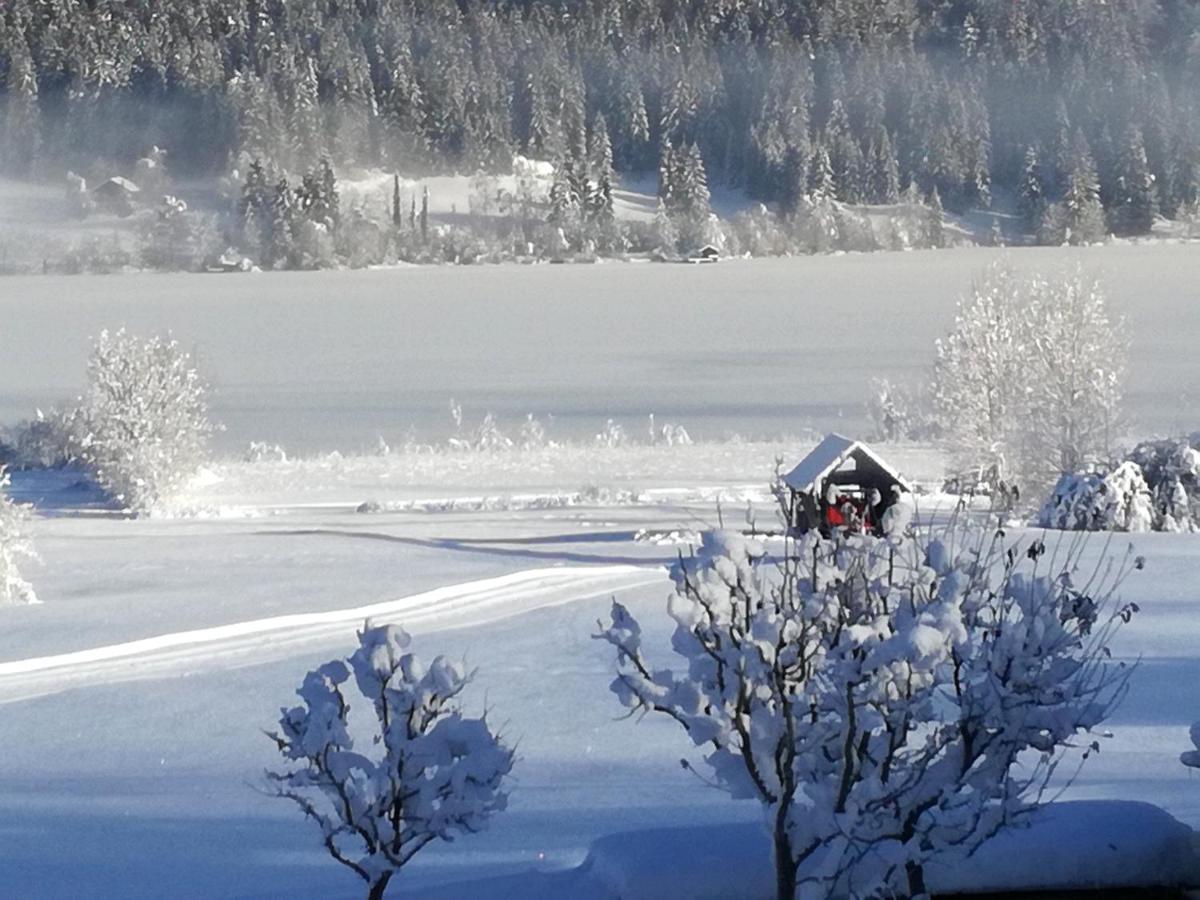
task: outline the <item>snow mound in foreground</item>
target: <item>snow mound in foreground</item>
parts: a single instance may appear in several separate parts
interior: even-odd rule
[[[1095,800],[1050,804],[1035,813],[1027,825],[1006,831],[986,842],[971,858],[928,866],[927,883],[934,894],[978,893],[1039,889],[1109,889],[1182,886],[1195,883],[1200,873],[1191,829],[1157,807],[1143,802]],[[441,900],[485,896],[492,898],[546,898],[568,896],[581,900],[660,900],[671,897],[698,900],[733,897],[768,900],[774,896],[773,868],[767,832],[753,824],[658,829],[615,834],[596,840],[583,864],[569,871],[523,873],[484,881],[462,882],[426,893]]]

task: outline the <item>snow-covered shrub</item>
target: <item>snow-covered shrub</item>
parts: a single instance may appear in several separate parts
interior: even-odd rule
[[[1129,455],[1129,460],[1140,467],[1152,497],[1155,530],[1188,532],[1200,529],[1200,452],[1187,440],[1143,441]]]
[[[594,441],[598,447],[615,448],[623,446],[628,442],[627,435],[623,426],[612,419],[607,419],[603,429],[595,436]]]
[[[1190,728],[1189,735],[1194,749],[1181,753],[1180,760],[1184,765],[1190,768],[1200,768],[1200,722],[1196,722]]]
[[[653,413],[648,416],[648,435],[650,445],[685,446],[690,445],[694,442],[685,427],[679,424],[668,422],[659,425]]]
[[[883,441],[912,440],[917,441],[928,440],[936,436],[939,431],[927,387],[918,383],[908,385],[895,383],[885,378],[874,378],[871,382],[871,395],[868,401],[868,415],[873,427],[873,439]]]
[[[141,338],[122,329],[115,332],[102,331],[95,342],[88,367],[89,385],[80,401],[76,456],[92,469],[98,482],[116,499],[136,513],[148,512],[193,476],[205,458],[208,441],[215,428],[208,418],[206,388],[187,353],[170,337]]]
[[[934,403],[955,471],[991,470],[1008,483],[1039,490],[1053,484],[1060,474],[1085,470],[1089,465],[1108,462],[1120,411],[1120,382],[1124,367],[1125,350],[1121,324],[1110,321],[1102,289],[1078,269],[1053,279],[1038,275],[1022,278],[1003,268],[992,267],[959,305],[951,333],[937,343],[932,388]]]
[[[78,423],[78,411],[64,412],[53,408],[48,414],[39,409],[33,419],[22,422],[6,430],[4,437],[7,464],[15,468],[52,468],[64,466],[72,462],[75,450],[73,442]]]
[[[471,679],[461,668],[439,656],[427,667],[407,649],[411,639],[400,627],[366,627],[359,634],[359,647],[349,658],[333,660],[308,673],[298,691],[302,704],[282,711],[278,731],[270,735],[288,765],[280,771],[266,773],[274,795],[293,801],[321,830],[324,845],[334,859],[352,870],[368,884],[367,900],[381,900],[392,877],[421,849],[434,840],[452,840],[457,833],[477,833],[493,813],[505,809],[506,797],[501,784],[513,765],[513,754],[490,729],[485,718],[464,717],[457,699]],[[345,687],[351,680],[367,703],[368,740],[356,742],[357,716],[353,721]]]
[[[1126,461],[1108,474],[1097,473],[1067,474],[1061,476],[1050,497],[1042,508],[1039,518],[1039,526],[1064,530],[1146,532],[1152,529],[1154,522],[1151,495],[1140,467],[1134,462]]]
[[[762,802],[774,847],[778,897],[924,896],[923,866],[934,853],[968,855],[982,840],[1032,809],[1066,747],[1101,723],[1123,691],[1128,669],[1107,659],[1106,645],[1115,627],[1137,607],[1112,608],[1113,592],[1127,567],[1101,565],[1078,587],[1072,574],[1078,561],[1071,551],[1048,567],[1042,542],[1007,543],[1002,531],[988,537],[959,528],[928,540],[851,536],[831,543],[812,531],[771,563],[762,545],[739,534],[707,533],[698,553],[677,563],[668,611],[676,626],[670,645],[685,665],[673,671],[647,657],[638,620],[618,602],[598,636],[616,647],[619,672],[611,688],[630,711],[657,711],[675,720],[704,752],[717,784],[736,797]]]
[[[521,427],[519,434],[519,442],[522,450],[534,450],[541,449],[547,446],[547,437],[545,425],[530,412]]]
[[[21,574],[20,565],[23,561],[32,561],[38,558],[25,530],[28,514],[25,508],[14,503],[7,494],[11,479],[6,471],[0,469],[0,604],[24,603],[31,604],[39,602],[33,587]]]
[[[271,444],[266,442],[252,441],[243,455],[244,461],[252,463],[267,462],[287,462],[287,452],[278,444]]]

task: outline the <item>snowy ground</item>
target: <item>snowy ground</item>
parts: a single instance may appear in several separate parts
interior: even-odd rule
[[[59,513],[37,519],[33,532],[45,562],[32,572],[44,604],[5,611],[0,637],[0,716],[10,737],[0,777],[0,818],[7,823],[0,847],[0,895],[45,897],[98,896],[177,897],[357,896],[355,879],[325,859],[312,829],[288,808],[253,791],[274,752],[258,729],[270,726],[309,666],[348,649],[361,620],[404,622],[425,651],[463,656],[480,671],[470,705],[486,705],[520,747],[510,809],[483,835],[422,854],[399,884],[430,892],[438,884],[578,865],[600,837],[651,828],[753,823],[757,809],[728,800],[678,767],[689,746],[667,722],[622,720],[607,690],[614,662],[590,634],[615,594],[644,619],[650,646],[667,646],[665,566],[680,548],[672,537],[714,523],[719,480],[726,477],[724,513],[738,522],[753,485],[732,478],[725,450],[700,446],[661,451],[691,460],[695,488],[655,494],[644,480],[628,482],[644,499],[484,508],[469,501],[478,483],[513,486],[512,461],[492,454],[469,454],[472,476],[438,494],[466,498],[460,506],[413,503],[405,511],[356,513],[364,470],[388,460],[346,460],[355,477],[325,479],[316,493],[296,492],[295,463],[224,464],[222,481],[196,488],[194,501],[216,507],[244,489],[238,516],[147,521]],[[1148,535],[1135,540],[1148,562],[1125,592],[1145,610],[1120,638],[1119,655],[1141,661],[1130,697],[1112,725],[1114,734],[1066,796],[1149,801],[1200,827],[1200,786],[1176,760],[1199,709],[1191,695],[1200,665],[1192,656],[1200,543],[1191,536]],[[560,482],[535,473],[518,480],[531,496],[554,497]],[[383,501],[417,500],[419,479]],[[610,870],[629,854],[619,841],[608,849]],[[911,447],[897,454],[917,468],[921,454]],[[470,896],[474,889],[438,889],[436,896]],[[606,462],[606,453],[591,453],[594,468]]]
[[[922,367],[958,293],[995,253],[954,251],[695,267],[622,266],[512,268],[210,278],[161,276],[0,280],[0,422],[71,395],[82,382],[88,335],[102,327],[171,328],[196,351],[218,388],[216,414],[227,423],[219,460],[180,504],[198,516],[133,522],[107,512],[73,477],[18,476],[15,493],[41,505],[32,530],[44,562],[28,571],[44,603],[0,611],[0,720],[7,738],[0,773],[0,897],[359,897],[355,877],[326,859],[311,825],[254,790],[275,752],[263,735],[310,666],[350,649],[361,618],[404,622],[422,652],[465,656],[480,672],[469,703],[487,707],[520,748],[510,807],[485,834],[424,852],[394,888],[432,896],[464,896],[451,882],[579,865],[597,839],[645,829],[754,823],[756,807],[730,801],[678,766],[689,745],[668,722],[623,720],[607,688],[614,667],[609,651],[589,636],[615,594],[645,622],[649,646],[667,645],[665,568],[689,533],[717,522],[740,525],[750,501],[770,525],[765,488],[777,455],[790,462],[806,451],[805,429],[856,428],[867,378]],[[1087,763],[1067,798],[1150,801],[1194,828],[1200,825],[1200,782],[1176,761],[1200,708],[1194,697],[1200,538],[1149,534],[1133,540],[1148,562],[1124,592],[1144,610],[1118,639],[1117,654],[1141,664],[1100,754]],[[1185,246],[1013,253],[1014,265],[1056,265],[1075,257],[1108,275],[1115,303],[1131,318],[1133,406],[1143,430],[1195,430],[1200,400],[1186,395],[1195,369],[1185,351],[1200,341],[1200,312],[1190,298],[1200,258]],[[568,447],[496,453],[402,452],[355,457],[381,434],[396,447],[411,424],[426,441],[447,435],[449,396],[465,404],[469,426],[490,408],[512,432],[526,412],[557,416],[549,430]],[[593,448],[586,439],[614,415],[639,437],[647,413],[685,424],[700,441],[693,446]],[[883,448],[916,481],[936,485],[942,460],[918,447]],[[253,439],[312,454],[296,461],[241,463],[232,458]],[[1142,807],[1081,808],[1127,833],[1152,833]],[[772,440],[717,441],[731,432]]]

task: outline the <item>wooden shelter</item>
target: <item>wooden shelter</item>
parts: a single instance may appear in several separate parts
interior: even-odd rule
[[[899,472],[866,444],[831,432],[824,439],[782,479],[790,495],[791,526],[801,534],[813,528],[824,528],[831,518],[830,509],[848,501],[873,523],[878,523],[883,513],[901,493],[912,493],[912,487]],[[867,508],[873,491],[878,491],[880,502]]]

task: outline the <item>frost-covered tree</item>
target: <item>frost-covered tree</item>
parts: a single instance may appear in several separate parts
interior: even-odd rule
[[[20,566],[23,562],[38,559],[37,555],[26,532],[28,514],[25,508],[14,503],[8,495],[10,477],[7,471],[0,469],[0,604],[31,604],[39,602],[32,585],[21,575]]]
[[[772,562],[761,544],[739,534],[707,533],[699,552],[678,562],[668,612],[676,627],[670,645],[684,665],[666,669],[648,657],[638,620],[618,602],[597,636],[617,649],[618,674],[611,688],[630,711],[658,712],[676,721],[703,752],[717,784],[737,797],[762,803],[772,837],[778,897],[924,896],[924,864],[936,853],[944,860],[967,856],[981,841],[1031,810],[1068,747],[1100,724],[1124,691],[1128,669],[1107,659],[1107,641],[1137,607],[1116,605],[1114,590],[1129,567],[1103,563],[1078,585],[1075,580],[1076,556],[1071,550],[1048,556],[1043,542],[1009,542],[1001,531],[989,537],[958,528],[931,538],[844,536],[830,542],[811,531]]]
[[[359,647],[347,660],[335,659],[308,673],[297,692],[302,704],[282,711],[278,731],[270,734],[288,765],[266,775],[274,795],[294,802],[320,828],[324,845],[333,858],[353,871],[368,884],[367,900],[381,900],[392,877],[428,843],[482,830],[492,814],[505,808],[507,796],[501,784],[512,768],[513,754],[492,731],[484,717],[468,718],[461,712],[459,698],[472,676],[440,655],[427,668],[408,648],[411,638],[398,626],[365,627],[359,634]],[[346,686],[351,680],[368,705],[369,741],[355,741],[357,720],[352,720]]]
[[[94,344],[88,367],[88,386],[77,413],[75,441],[78,458],[91,469],[100,485],[115,499],[135,513],[148,513],[193,476],[204,460],[209,439],[215,429],[208,417],[207,389],[189,356],[171,336],[140,337],[121,329],[115,332],[102,331]]]
[[[994,267],[959,303],[951,333],[936,343],[932,389],[933,399],[955,470],[962,471],[995,468],[1003,479],[1006,458],[1019,443],[1021,415],[1027,400],[1028,329],[1023,305],[1024,291],[1017,277],[1010,270]]]
[[[1109,318],[1106,296],[1098,281],[1077,268],[1052,279],[1035,275],[1026,284],[1029,336],[1024,346],[1032,353],[1025,366],[1028,379],[1028,414],[1023,417],[1024,441],[1033,476],[1047,482],[1062,473],[1076,472],[1090,464],[1107,462],[1111,457],[1121,413],[1121,387],[1127,352],[1121,321]]]
[[[959,471],[993,471],[997,478],[1029,484],[1035,488],[1052,485],[1060,473],[1076,473],[1089,464],[1108,461],[1119,418],[1125,351],[1119,323],[1108,318],[1105,295],[1096,281],[1075,270],[1053,278],[1041,276],[1022,278],[1003,268],[992,268],[959,305],[951,333],[936,344],[932,395],[954,464]]]

